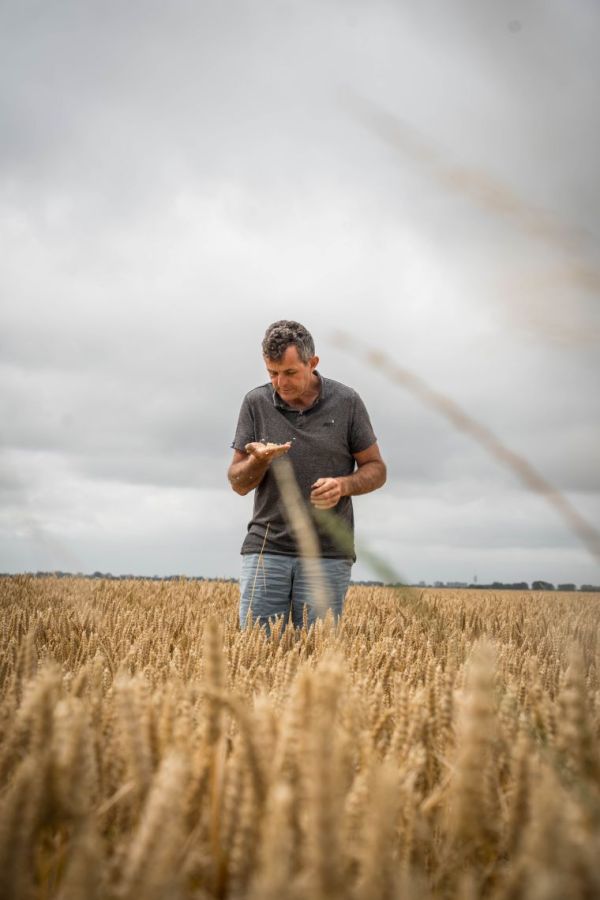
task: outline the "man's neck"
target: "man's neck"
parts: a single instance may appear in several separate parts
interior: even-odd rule
[[[321,392],[321,382],[319,374],[315,372],[312,377],[310,386],[305,393],[296,401],[291,403],[286,401],[284,401],[291,409],[299,411],[305,410],[313,406]]]

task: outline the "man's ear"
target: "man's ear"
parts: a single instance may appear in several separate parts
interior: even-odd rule
[[[309,364],[311,368],[311,371],[315,369],[319,362],[319,358],[318,356],[314,356],[309,360]]]

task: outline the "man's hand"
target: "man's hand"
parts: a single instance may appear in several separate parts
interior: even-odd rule
[[[245,450],[247,454],[251,455],[256,459],[262,462],[267,462],[288,452],[292,445],[290,441],[284,444],[277,444],[269,443],[265,444],[260,442],[252,442],[245,445]]]
[[[353,454],[358,466],[357,470],[351,475],[344,476],[320,478],[311,487],[310,501],[315,507],[321,509],[329,509],[337,505],[341,497],[368,493],[382,486],[386,480],[386,468],[380,454],[379,448],[376,443],[362,452]]]
[[[335,507],[342,496],[342,489],[341,478],[329,477],[318,479],[311,487],[311,491],[310,500],[313,506],[319,509],[327,509]]]
[[[252,442],[245,445],[244,451],[234,450],[234,458],[228,469],[228,478],[232,488],[235,492],[243,496],[258,486],[269,467],[273,459],[288,452],[292,445],[290,441],[285,444],[267,444],[260,442]]]

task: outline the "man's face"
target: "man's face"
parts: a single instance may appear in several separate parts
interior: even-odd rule
[[[290,345],[286,349],[284,354],[280,360],[276,361],[265,357],[265,362],[272,386],[286,403],[292,404],[298,401],[313,388],[313,372],[318,362],[318,357],[313,357],[306,363],[301,360],[296,345]]]

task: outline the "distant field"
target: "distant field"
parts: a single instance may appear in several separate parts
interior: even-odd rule
[[[443,898],[590,898],[600,895],[600,595],[351,587],[344,617],[337,631],[327,621],[308,633],[276,630],[272,638],[237,628],[238,587],[233,583],[35,579],[22,576],[0,580],[0,873],[2,898],[153,900],[248,898],[252,900]]]

